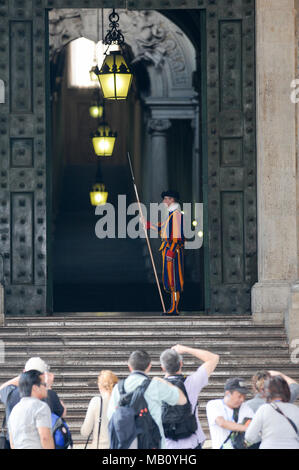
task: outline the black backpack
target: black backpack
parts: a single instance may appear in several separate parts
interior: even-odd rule
[[[184,405],[179,405],[171,406],[164,402],[162,405],[162,420],[165,437],[175,441],[186,438],[195,433],[198,427],[195,414],[196,412],[196,406],[192,413],[192,407],[187,394],[184,384],[185,378],[181,375],[171,376],[165,379],[179,388],[183,392],[187,399],[187,403]]]
[[[138,441],[138,449],[161,449],[161,436],[158,426],[150,414],[148,408],[148,404],[143,396],[151,381],[147,377],[132,393],[126,393],[124,387],[124,380],[119,381],[118,385],[120,396],[119,403],[109,422],[108,428],[110,440],[110,449],[128,449],[136,437]]]

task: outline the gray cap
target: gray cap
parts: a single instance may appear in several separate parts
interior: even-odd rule
[[[242,394],[246,395],[248,392],[244,379],[237,377],[235,378],[231,378],[227,380],[224,387],[224,391],[237,391]]]

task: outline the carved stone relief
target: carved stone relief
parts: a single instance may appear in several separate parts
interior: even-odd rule
[[[147,65],[155,69],[155,74],[166,74],[169,82],[168,91],[172,88],[192,89],[191,76],[196,67],[194,49],[187,37],[177,26],[161,14],[155,11],[134,11],[118,10],[120,29],[124,35],[126,43],[131,47],[134,56],[133,63],[144,61]],[[82,36],[96,42],[104,37],[109,27],[109,10],[103,10],[103,29],[102,24],[101,10],[86,9],[78,10],[65,10],[52,10],[49,15],[50,49],[50,56],[52,57],[71,41]],[[168,74],[165,68],[169,68]]]

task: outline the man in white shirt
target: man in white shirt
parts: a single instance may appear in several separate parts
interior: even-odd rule
[[[232,431],[246,432],[247,424],[242,424],[245,418],[253,418],[254,414],[253,410],[249,406],[244,403],[248,391],[242,378],[232,378],[227,380],[224,389],[225,393],[223,399],[210,400],[207,404],[206,409],[213,449],[220,449],[222,445]],[[237,409],[238,411],[238,418],[236,419]]]
[[[50,409],[48,405],[41,400],[47,397],[47,389],[43,374],[36,370],[31,370],[20,375],[19,388],[21,400],[16,404],[11,412],[8,422],[8,428],[9,432],[11,449],[55,449],[51,430],[52,426]]]

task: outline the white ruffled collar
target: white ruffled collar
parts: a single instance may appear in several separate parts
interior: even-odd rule
[[[173,203],[167,208],[169,212],[172,212],[178,209],[180,210],[180,204],[176,202]]]

